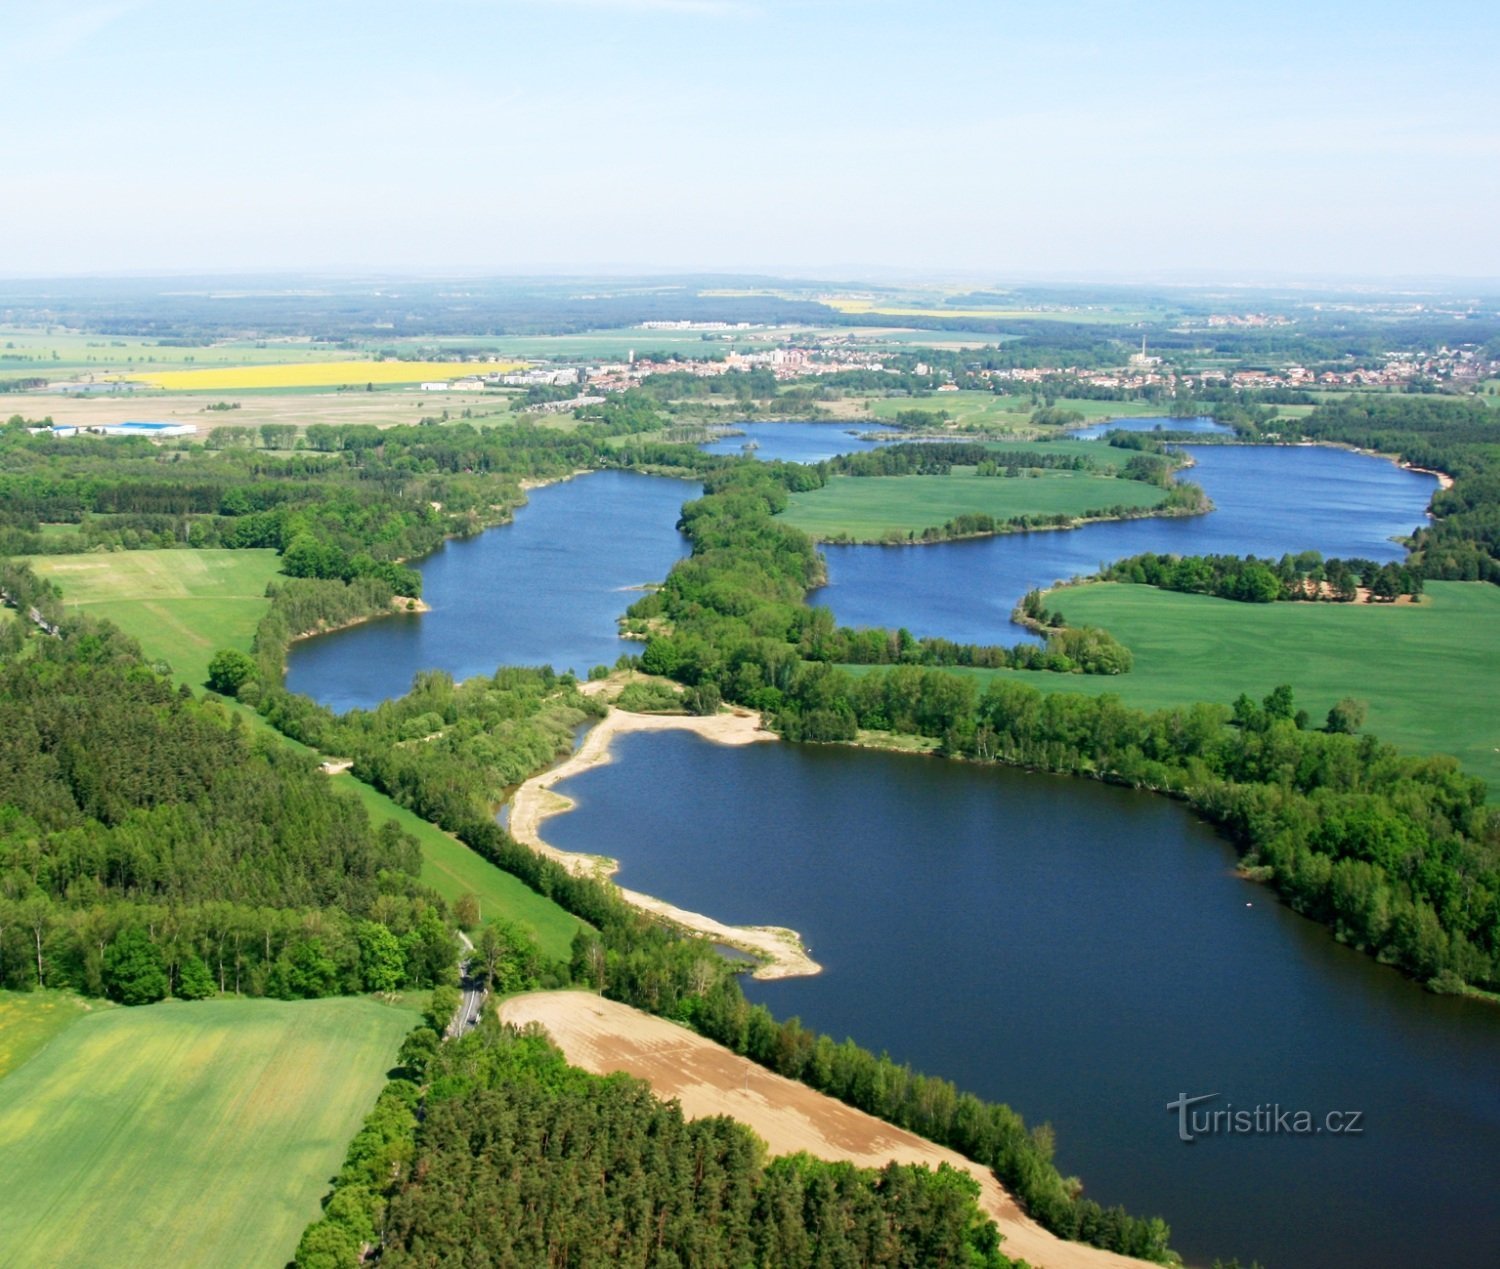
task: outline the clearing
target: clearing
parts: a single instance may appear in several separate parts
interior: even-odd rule
[[[148,660],[168,662],[176,679],[200,690],[207,679],[207,665],[217,650],[230,647],[249,653],[257,623],[270,605],[264,594],[268,582],[279,574],[279,558],[273,550],[180,549],[108,552],[30,557],[34,572],[60,585],[66,605],[110,621],[139,642]]]
[[[950,476],[831,477],[824,488],[792,494],[782,519],[818,539],[881,542],[939,526],[960,514],[986,514],[1002,522],[1021,515],[1082,517],[1084,513],[1120,505],[1143,509],[1159,505],[1167,496],[1166,489],[1140,482],[1082,472],[1046,470],[1018,477],[973,475],[972,469],[956,468]]]
[[[279,1269],[288,1261],[306,1224],[318,1215],[319,1202],[416,1016],[365,998],[297,1002],[222,1000],[102,1010],[77,1021],[0,1082],[0,1240],[9,1264],[142,1265],[258,1265]]]

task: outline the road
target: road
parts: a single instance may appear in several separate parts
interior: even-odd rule
[[[465,948],[465,959],[460,962],[460,986],[462,994],[460,1004],[446,1032],[448,1037],[463,1035],[468,1029],[476,1026],[488,993],[482,979],[471,976],[470,969],[473,964],[472,954],[474,950],[472,941],[460,930],[459,937]]]

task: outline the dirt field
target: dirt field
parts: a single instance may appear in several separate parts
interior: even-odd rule
[[[417,422],[421,417],[439,417],[445,409],[452,418],[471,408],[475,418],[507,415],[509,401],[495,394],[443,392],[426,393],[413,389],[368,392],[303,392],[244,394],[228,391],[194,394],[136,394],[125,396],[94,396],[25,394],[0,394],[0,421],[18,414],[29,420],[50,417],[55,423],[88,426],[135,420],[191,423],[197,427],[199,437],[221,426],[257,427],[264,423],[291,424],[302,427],[312,424],[372,424],[380,426]],[[239,409],[219,410],[207,408],[220,402],[238,402]]]
[[[549,992],[510,998],[499,1007],[502,1020],[519,1026],[535,1021],[545,1028],[573,1064],[600,1075],[622,1071],[647,1081],[662,1098],[677,1099],[690,1119],[719,1114],[731,1116],[755,1130],[775,1156],[805,1151],[819,1157],[874,1168],[892,1160],[936,1166],[943,1163],[968,1171],[981,1184],[980,1206],[995,1219],[1004,1240],[1001,1251],[1041,1269],[1138,1269],[1144,1262],[1057,1238],[1025,1215],[990,1172],[957,1154],[771,1072],[686,1029],[618,1003],[580,992]]]

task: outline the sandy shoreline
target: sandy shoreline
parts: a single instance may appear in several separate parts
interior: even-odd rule
[[[747,711],[706,716],[636,714],[612,708],[606,717],[590,729],[577,751],[564,762],[526,781],[512,797],[508,828],[513,838],[576,874],[606,879],[618,870],[618,862],[610,857],[562,851],[546,842],[541,833],[542,820],[573,808],[571,800],[553,790],[555,785],[583,771],[611,761],[610,746],[614,736],[637,732],[690,731],[718,744],[741,745],[775,740],[774,734],[763,729],[759,715]],[[681,909],[654,897],[620,887],[620,893],[627,902],[679,926],[767,959],[754,973],[759,979],[804,976],[820,972],[795,931],[783,927],[727,925],[708,916]]]
[[[688,1119],[725,1114],[748,1126],[767,1143],[772,1156],[805,1151],[825,1160],[846,1160],[862,1167],[879,1167],[891,1160],[937,1167],[944,1163],[970,1173],[980,1185],[979,1206],[995,1221],[1003,1237],[1002,1253],[1042,1269],[1138,1269],[1144,1262],[1057,1237],[1024,1213],[989,1170],[958,1154],[772,1072],[683,1027],[615,1002],[582,992],[547,992],[514,997],[500,1004],[501,1020],[519,1026],[536,1021],[547,1030],[571,1063],[599,1075],[623,1071],[647,1081],[662,1099],[677,1099]]]

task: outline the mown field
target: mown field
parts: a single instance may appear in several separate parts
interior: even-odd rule
[[[266,584],[279,573],[277,553],[270,550],[147,550],[32,557],[34,571],[60,585],[65,603],[112,622],[139,641],[148,659],[168,662],[175,678],[198,689],[206,682],[208,664],[217,649],[236,648],[249,653],[256,625],[270,603],[265,597]]]
[[[1077,472],[1045,470],[1032,477],[980,477],[957,469],[949,476],[833,477],[823,489],[793,494],[783,517],[787,522],[821,540],[844,538],[855,541],[876,542],[941,525],[959,514],[988,514],[1002,521],[1021,515],[1081,515],[1087,511],[1113,506],[1153,507],[1165,498],[1166,490],[1140,482]]]
[[[423,865],[420,880],[451,902],[469,892],[479,900],[482,921],[496,916],[532,929],[545,955],[565,961],[570,956],[573,937],[584,923],[461,843],[376,790],[346,773],[332,778],[360,799],[375,825],[390,819],[421,842]]]
[[[295,1002],[223,1000],[95,1011],[52,1037],[44,1052],[0,1080],[0,1246],[9,1265],[213,1266],[258,1265],[278,1269],[290,1259],[304,1226],[319,1213],[319,1201],[415,1019],[412,1012],[365,998]]]
[[[1203,701],[1230,703],[1242,690],[1259,699],[1280,683],[1291,683],[1298,703],[1320,726],[1330,706],[1347,695],[1369,702],[1365,730],[1411,753],[1451,752],[1472,772],[1500,792],[1500,588],[1480,583],[1428,582],[1426,602],[1416,606],[1309,604],[1247,604],[1115,583],[1094,583],[1054,591],[1047,602],[1073,625],[1102,625],[1134,652],[1134,671],[1115,677],[1004,671],[968,671],[986,679],[1000,673],[1042,690],[1116,694],[1128,705],[1154,709]]]

